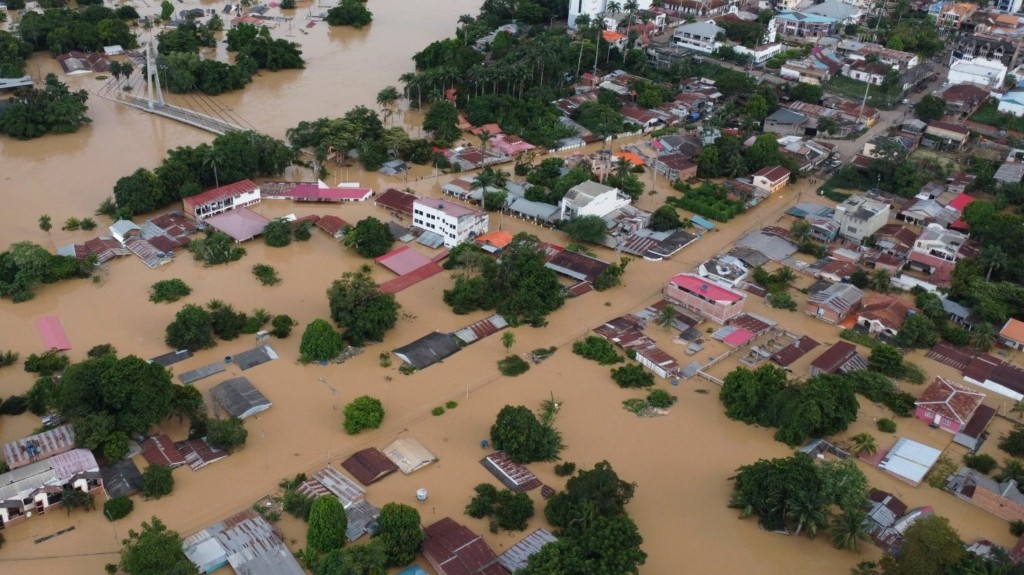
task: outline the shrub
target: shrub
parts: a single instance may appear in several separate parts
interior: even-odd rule
[[[170,468],[162,465],[148,465],[142,474],[142,493],[144,497],[148,499],[155,498],[157,499],[171,493],[173,489],[174,479]]]
[[[383,406],[378,399],[365,395],[357,398],[344,408],[344,430],[351,435],[357,434],[364,429],[377,429],[381,424],[385,414]]]
[[[331,327],[325,320],[317,319],[310,323],[304,332],[300,346],[300,361],[306,362],[319,361],[328,361],[338,356],[344,348],[342,336]]]
[[[516,355],[510,355],[498,361],[498,367],[500,372],[505,376],[514,377],[522,374],[529,370],[530,366],[525,360]]]
[[[207,435],[209,443],[216,448],[231,452],[245,444],[248,434],[241,419],[233,418],[227,419],[209,419],[207,422]]]
[[[389,352],[381,352],[379,355],[379,365],[383,368],[387,368],[391,366],[392,362],[391,356]]]
[[[252,273],[260,282],[263,286],[272,286],[281,282],[276,270],[272,266],[264,264],[257,264],[252,267]]]
[[[31,354],[26,360],[24,366],[24,371],[32,373],[37,373],[42,376],[48,376],[62,371],[69,365],[70,361],[66,355],[55,350],[51,350],[40,354]]]
[[[444,414],[445,413],[445,409],[440,406],[436,406],[438,407],[433,408],[431,412],[433,416],[439,416]]]
[[[611,369],[611,375],[614,381],[622,388],[644,388],[654,386],[654,375],[648,372],[639,364],[631,364],[622,367]]]
[[[270,333],[275,337],[283,339],[289,336],[293,326],[298,324],[290,316],[282,314],[274,316],[271,322],[272,329]]]
[[[93,230],[97,227],[97,223],[90,217],[85,217],[80,222],[80,226],[82,230],[89,231]]]
[[[453,400],[451,400],[447,402],[446,401],[445,408],[449,410],[454,409],[458,407],[458,403]]]
[[[788,293],[784,291],[777,291],[769,294],[767,298],[768,305],[777,309],[782,309],[790,311],[795,311],[797,307],[796,303]]]
[[[927,376],[921,367],[914,363],[905,361],[903,365],[903,371],[899,378],[900,379],[916,385],[924,384]]]
[[[1010,532],[1014,537],[1018,537],[1024,536],[1024,520],[1015,520],[1009,523],[1009,528]]]
[[[677,401],[677,397],[661,389],[653,389],[648,395],[646,400],[649,405],[656,408],[667,408],[673,405]]]
[[[986,454],[966,454],[963,459],[964,465],[973,469],[983,474],[987,475],[997,467],[997,461],[992,457]]]
[[[117,355],[117,349],[112,344],[106,343],[108,344],[99,344],[89,349],[87,353],[87,357],[94,358],[102,357],[108,355]]]
[[[18,361],[19,357],[19,353],[9,350],[0,353],[0,367],[4,367],[13,365]]]
[[[158,303],[164,302],[169,303],[173,303],[190,294],[192,290],[185,282],[180,279],[172,279],[155,282],[151,287],[149,298],[151,302]]]
[[[313,500],[298,492],[293,489],[287,489],[284,494],[282,501],[282,506],[285,512],[289,513],[295,517],[304,521],[308,520],[309,514]]]
[[[131,498],[126,496],[121,496],[110,499],[104,503],[103,512],[109,521],[115,521],[128,515],[134,509],[134,504]]]
[[[573,353],[597,362],[601,365],[610,365],[624,361],[623,356],[617,354],[612,343],[598,336],[589,336],[584,339],[577,341],[573,344]]]
[[[897,427],[895,422],[889,418],[878,419],[877,426],[878,430],[883,432],[890,433],[895,433]]]
[[[554,466],[554,471],[557,476],[562,477],[571,476],[575,472],[576,468],[576,464],[573,462],[563,462]]]
[[[1018,426],[1008,434],[1002,437],[998,443],[999,448],[1016,457],[1020,457],[1024,456],[1024,427]]]
[[[0,415],[9,415],[14,416],[23,414],[29,407],[29,400],[27,397],[20,395],[15,395],[7,398],[0,406]]]

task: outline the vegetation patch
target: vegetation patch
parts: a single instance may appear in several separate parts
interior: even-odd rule
[[[613,344],[604,338],[597,336],[587,336],[585,339],[574,342],[572,349],[574,353],[583,357],[597,362],[601,365],[612,365],[616,363],[624,362],[625,358],[617,353]]]
[[[498,361],[498,368],[502,375],[513,377],[523,374],[530,369],[530,364],[517,355],[509,355]]]
[[[509,531],[522,531],[527,528],[529,520],[534,514],[534,504],[528,493],[515,493],[507,489],[499,490],[489,483],[483,483],[476,486],[474,490],[476,494],[466,508],[465,513],[471,517],[479,519],[484,518],[489,518],[489,527],[492,533],[496,533],[501,529]]]
[[[271,286],[279,284],[281,281],[275,268],[269,265],[263,264],[257,264],[252,267],[252,273],[260,282],[263,286]]]
[[[180,279],[172,279],[155,282],[151,287],[149,298],[151,302],[158,303],[164,302],[171,303],[175,302],[184,297],[188,296],[192,291],[190,287],[185,282]]]
[[[357,398],[344,407],[344,429],[349,435],[354,435],[365,429],[375,429],[380,427],[385,415],[382,403],[378,399],[365,395]]]
[[[745,211],[745,206],[743,202],[728,199],[725,188],[709,182],[705,182],[696,187],[680,180],[673,184],[674,189],[683,193],[682,197],[671,196],[666,199],[666,204],[678,208],[684,209],[719,222],[727,222]]]
[[[612,378],[620,388],[646,388],[654,386],[654,376],[638,364],[631,364],[612,369],[611,374]]]
[[[878,430],[887,433],[895,433],[897,428],[897,424],[891,419],[883,418],[878,420],[877,425]]]

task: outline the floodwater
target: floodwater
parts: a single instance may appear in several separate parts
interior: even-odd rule
[[[276,492],[280,479],[338,462],[353,451],[404,436],[417,437],[441,460],[409,477],[394,475],[367,490],[377,506],[393,500],[418,506],[425,524],[449,515],[483,535],[497,552],[514,543],[520,534],[489,534],[484,523],[461,514],[475,484],[494,481],[478,462],[486,453],[478,446],[504,404],[535,406],[552,395],[563,404],[556,423],[568,447],[562,455],[583,469],[608,459],[622,477],[639,485],[629,511],[639,526],[649,558],[641,573],[731,573],[794,574],[845,573],[855,562],[880,556],[873,547],[859,555],[832,549],[825,536],[815,541],[767,533],[726,507],[733,470],[762,457],[783,457],[792,452],[765,430],[726,420],[714,385],[697,378],[670,389],[681,399],[666,418],[639,419],[621,409],[621,400],[642,394],[616,388],[606,369],[571,354],[570,343],[599,323],[656,302],[664,281],[726,248],[745,231],[775,221],[810,188],[794,186],[664,262],[631,262],[623,287],[569,301],[545,329],[517,328],[514,353],[555,345],[556,355],[519,378],[501,378],[494,363],[506,354],[495,336],[411,377],[379,366],[378,355],[434,330],[451,331],[487,315],[454,316],[440,299],[451,280],[443,273],[398,294],[404,316],[385,341],[342,365],[302,366],[295,361],[303,325],[328,315],[325,291],[332,280],[366,262],[317,231],[311,241],[276,250],[253,241],[241,262],[203,269],[183,253],[170,265],[151,271],[132,257],[109,264],[96,283],[80,281],[42,287],[34,301],[16,305],[0,300],[0,347],[26,355],[42,350],[33,322],[41,315],[59,316],[73,344],[72,360],[81,360],[92,345],[110,342],[122,353],[150,357],[166,352],[163,331],[181,305],[220,299],[248,312],[256,307],[293,316],[301,324],[289,339],[272,342],[281,359],[244,372],[275,404],[269,411],[247,421],[247,448],[198,472],[179,468],[173,495],[157,501],[137,501],[131,517],[110,525],[99,512],[44,515],[7,530],[0,571],[15,573],[94,573],[112,561],[127,530],[154,515],[185,536]],[[155,167],[167,148],[210,141],[209,134],[96,99],[89,101],[94,124],[75,135],[53,136],[27,143],[0,140],[0,189],[5,205],[0,245],[28,239],[49,246],[87,239],[90,233],[53,231],[51,238],[36,228],[37,216],[48,212],[58,226],[67,216],[88,216],[118,178],[140,166]],[[266,73],[244,91],[216,100],[275,137],[300,120],[337,115],[360,103],[373,107],[376,91],[410,69],[409,56],[431,40],[449,35],[459,14],[476,11],[476,0],[410,3],[374,0],[375,23],[365,31],[329,30],[321,24],[294,38],[303,44],[309,64],[304,72]],[[913,506],[932,503],[969,541],[982,536],[1009,546],[1006,523],[930,487],[912,488],[865,467],[872,484],[897,493]],[[382,428],[351,437],[341,430],[341,408],[363,393],[382,399],[388,411]],[[387,214],[371,205],[315,206],[268,201],[254,208],[265,215],[336,214],[350,221]],[[406,182],[337,168],[330,179],[412,188],[422,195],[439,195],[439,181],[421,167]],[[751,302],[752,310],[823,342],[835,342],[837,331],[827,324]],[[146,297],[153,281],[179,277],[195,289],[192,295],[177,304],[152,304]],[[249,337],[221,344],[173,367],[180,373],[253,347]],[[32,432],[39,420],[25,415],[0,418],[0,440],[8,441]],[[23,392],[33,379],[15,367],[0,371],[0,396]],[[273,265],[284,280],[278,287],[262,287],[248,271],[255,262]],[[534,233],[549,241],[564,242],[563,236],[505,217],[503,228]],[[304,545],[302,524],[288,518],[279,523],[294,550]],[[549,486],[563,487],[549,463],[530,466]],[[907,419],[899,431],[927,441],[931,429]],[[203,392],[240,371],[233,363],[225,374],[196,383]],[[878,410],[866,403],[855,431],[871,427]],[[680,360],[689,359],[655,327],[648,331]],[[641,206],[653,210],[667,189],[660,181],[656,195],[643,197]],[[431,408],[455,399],[459,407],[433,418]],[[75,530],[37,545],[33,540],[71,525]],[[185,431],[174,420],[160,426],[177,440]],[[529,529],[543,525],[542,500],[533,492],[538,512]],[[97,90],[101,82],[86,78],[74,83]],[[417,503],[415,491],[429,489],[429,501]],[[32,61],[44,71],[54,66],[48,58]],[[377,280],[390,278],[389,271],[374,267]],[[946,445],[949,437],[935,436],[933,445]],[[928,370],[945,369],[922,358]],[[597,248],[607,260],[615,255]]]

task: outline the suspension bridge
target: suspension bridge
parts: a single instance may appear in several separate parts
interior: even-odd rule
[[[141,56],[137,55],[132,58],[133,70],[127,78],[112,77],[97,94],[102,97],[136,109],[182,123],[219,135],[234,131],[259,130],[229,109],[202,93],[190,93],[177,96],[178,103],[187,103],[190,107],[165,102],[160,79],[155,61],[154,46],[151,42],[144,45],[145,54]],[[144,82],[140,81],[144,76]]]

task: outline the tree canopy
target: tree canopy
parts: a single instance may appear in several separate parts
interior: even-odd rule
[[[0,297],[9,297],[16,303],[27,301],[34,297],[34,289],[41,284],[49,284],[68,279],[90,277],[93,265],[89,261],[81,262],[75,257],[54,255],[40,245],[30,242],[19,242],[11,245],[6,251],[0,252]]]
[[[141,531],[129,530],[128,536],[120,553],[119,569],[128,575],[198,575],[198,571],[194,564],[185,556],[180,535],[176,532],[168,529],[158,518],[154,517],[149,523],[143,521]]]
[[[300,346],[300,360],[305,362],[316,361],[329,361],[337,357],[344,348],[344,342],[342,336],[332,328],[328,322],[322,319],[317,319],[306,326]]]
[[[490,430],[490,435],[495,448],[502,450],[514,461],[521,463],[527,463],[535,461],[549,461],[557,459],[562,448],[561,435],[553,426],[542,423],[531,410],[522,405],[516,406],[507,405],[502,408]]]
[[[600,216],[582,216],[571,219],[564,223],[562,228],[569,237],[576,241],[588,242],[598,244],[603,243],[607,230],[607,224]]]
[[[344,543],[347,524],[347,519],[345,511],[339,499],[332,494],[314,499],[309,514],[307,536],[307,549],[319,554],[323,554],[342,547]]]
[[[345,235],[344,244],[355,249],[360,256],[368,258],[375,258],[383,255],[389,251],[395,239],[387,225],[372,216],[359,221],[354,227],[347,230]]]
[[[37,138],[49,133],[74,133],[82,126],[91,122],[90,118],[86,116],[88,93],[84,90],[73,92],[68,89],[67,85],[59,81],[56,75],[51,73],[46,76],[43,88],[24,88],[17,91],[10,107],[0,115],[0,134],[4,134],[23,140]]]
[[[383,506],[377,520],[378,530],[373,536],[373,542],[379,542],[384,551],[386,559],[386,564],[390,567],[404,566],[412,562],[419,551],[425,536],[422,530],[419,512],[414,508],[407,505],[390,502]]]
[[[176,314],[174,321],[166,327],[165,336],[165,343],[175,349],[186,349],[194,351],[210,348],[216,345],[211,314],[199,305],[187,304]]]
[[[351,435],[357,434],[364,429],[377,429],[381,424],[385,414],[381,401],[368,395],[364,395],[356,398],[344,407],[344,430]]]
[[[354,345],[360,345],[365,341],[382,341],[386,332],[397,324],[399,305],[393,294],[381,292],[365,268],[364,269],[356,272],[345,272],[339,280],[335,280],[327,291],[331,317],[339,327],[345,328],[344,337]]]
[[[372,22],[372,13],[367,9],[365,0],[342,0],[338,5],[328,10],[327,15],[327,21],[329,25],[334,26],[348,25],[357,28],[362,28]]]

